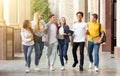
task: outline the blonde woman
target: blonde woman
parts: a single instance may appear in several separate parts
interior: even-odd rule
[[[34,33],[35,39],[34,38],[35,42],[35,65],[36,65],[35,69],[36,71],[40,71],[39,66],[38,68],[40,57],[41,59],[43,49],[44,47],[44,40],[43,40],[45,28],[47,27],[45,27],[45,23],[42,19],[41,21],[41,17],[39,13],[40,12],[35,12],[34,15],[33,21],[31,22],[32,24],[32,28]]]
[[[34,44],[34,40],[31,28],[31,25],[29,20],[25,20],[23,24],[23,26],[21,32],[22,44],[24,53],[25,59],[27,66],[26,72],[29,73],[30,71],[31,58],[31,54],[33,49]]]

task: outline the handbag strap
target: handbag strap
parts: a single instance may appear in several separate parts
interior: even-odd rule
[[[101,23],[99,23],[99,35],[101,35]]]

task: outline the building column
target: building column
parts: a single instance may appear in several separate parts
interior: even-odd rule
[[[4,26],[5,25],[5,21],[3,17],[4,15],[4,1],[2,0],[0,0],[0,26]]]
[[[26,0],[18,0],[18,23],[21,27],[22,25],[24,20],[25,20],[26,15],[26,11],[25,4],[26,6],[25,1]]]
[[[120,9],[120,3],[119,5],[120,1],[120,0],[117,0],[117,47],[120,47],[120,29],[119,31],[120,25],[120,13],[119,15]]]
[[[17,25],[18,25],[18,9],[17,11],[18,7],[17,4],[18,6],[18,0],[4,0],[4,8],[5,6],[4,11],[4,17],[6,21],[6,24],[10,26]]]
[[[115,48],[115,56],[119,56],[120,58],[120,29],[119,31],[120,25],[120,13],[119,15],[120,9],[120,0],[117,0],[117,26],[116,27],[117,31],[116,35],[117,33],[116,37],[117,35],[117,39],[116,43],[117,41],[117,46]]]
[[[107,41],[106,42],[102,47],[102,51],[107,52],[109,52],[113,51],[112,44],[113,44],[112,41],[112,34],[113,36],[112,29],[112,8],[111,4],[112,6],[112,1],[108,0],[106,0],[105,3],[105,23],[106,35]]]
[[[73,4],[74,12],[74,21],[76,18],[76,14],[79,10],[80,11],[84,13],[84,15],[83,21],[86,21],[87,23],[88,17],[88,0],[74,0]]]
[[[18,23],[21,27],[23,25],[23,21],[27,19],[30,20],[31,18],[31,12],[30,14],[31,10],[31,0],[18,0]]]
[[[26,0],[26,7],[25,5],[26,11],[25,10],[26,13],[26,19],[30,20],[31,18],[31,0]]]

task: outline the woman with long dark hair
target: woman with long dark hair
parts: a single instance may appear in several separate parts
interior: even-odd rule
[[[31,28],[31,24],[29,20],[25,20],[23,24],[23,26],[21,32],[22,44],[25,58],[27,68],[26,71],[28,74],[30,71],[31,57],[31,54],[33,49],[34,43],[34,39],[33,34]]]
[[[67,33],[69,29],[69,27],[66,23],[66,19],[63,17],[61,17],[60,22],[60,26],[58,32],[59,38],[58,36],[59,48],[59,52],[61,65],[61,67],[62,65],[61,70],[65,70],[64,61],[64,57],[67,64],[68,59],[67,52],[70,40],[69,37],[68,33]]]

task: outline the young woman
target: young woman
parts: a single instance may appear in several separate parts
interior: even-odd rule
[[[59,52],[61,65],[61,67],[62,65],[61,70],[65,70],[64,63],[64,57],[65,59],[67,64],[68,58],[67,54],[68,46],[70,41],[68,33],[67,33],[69,29],[69,27],[66,23],[66,20],[63,16],[60,20],[60,26],[58,32],[59,36],[58,40],[59,44]]]
[[[45,34],[44,35],[45,30],[46,26],[45,28],[45,23],[42,19],[41,21],[41,17],[39,13],[40,12],[35,12],[34,14],[34,18],[32,22],[30,23],[32,23],[32,27],[35,38],[34,41],[35,39],[35,65],[36,65],[35,69],[36,71],[40,71],[39,67],[38,67],[40,59],[42,55],[42,53],[44,46],[44,39],[43,41]]]
[[[25,59],[27,66],[26,72],[28,72],[26,73],[30,72],[31,56],[31,54],[33,49],[34,43],[34,39],[31,28],[31,25],[29,20],[25,20],[23,24],[22,30],[21,30],[22,44],[24,53]]]

